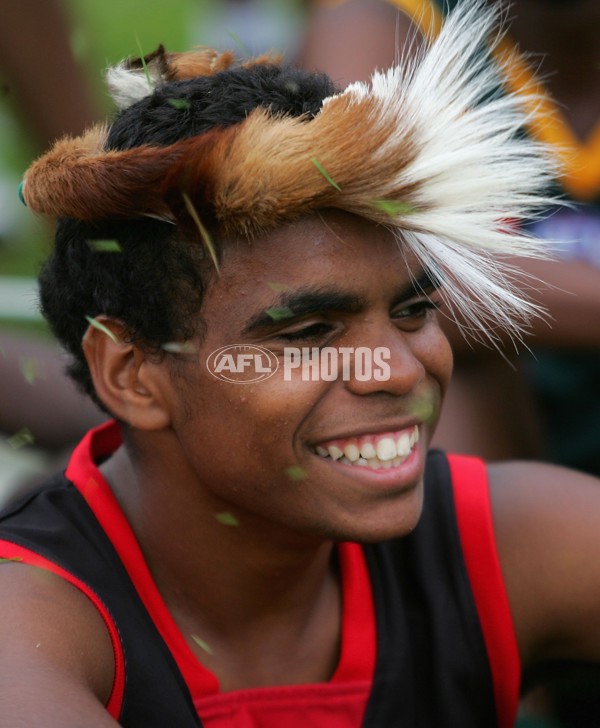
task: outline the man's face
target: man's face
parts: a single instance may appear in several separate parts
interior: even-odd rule
[[[335,211],[289,224],[255,242],[227,243],[219,275],[208,289],[202,313],[207,332],[199,347],[199,360],[185,363],[174,378],[173,427],[191,471],[216,511],[229,511],[242,523],[285,533],[337,540],[373,541],[407,533],[416,525],[421,509],[424,459],[451,371],[451,354],[430,301],[440,299],[416,262],[405,254],[389,231],[356,217]],[[226,382],[212,375],[205,364],[213,351],[229,345],[261,346],[271,351],[281,363],[275,375],[254,383]],[[345,349],[346,373],[340,356],[337,377],[332,382],[304,373],[301,366],[285,368],[286,347]],[[362,346],[362,362],[369,360],[369,352],[389,350],[389,376],[381,381],[356,369],[354,351]],[[385,378],[385,370],[374,361],[374,369]]]

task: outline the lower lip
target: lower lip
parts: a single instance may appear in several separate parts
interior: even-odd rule
[[[365,484],[382,488],[391,488],[408,489],[414,486],[422,476],[424,468],[424,460],[421,448],[416,444],[406,459],[399,465],[384,469],[373,469],[366,466],[352,465],[345,464],[335,460],[316,455],[321,461],[339,469],[346,474]]]

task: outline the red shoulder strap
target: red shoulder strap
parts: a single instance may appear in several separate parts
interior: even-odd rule
[[[521,665],[511,613],[497,552],[492,519],[487,473],[484,462],[476,458],[448,455],[449,460],[458,527],[463,554],[486,647],[492,675],[499,728],[512,728],[516,719],[521,675]]]
[[[103,619],[111,639],[115,660],[115,673],[112,691],[106,706],[107,710],[115,720],[119,719],[124,694],[125,682],[125,660],[122,646],[116,625],[106,607],[94,591],[83,582],[66,570],[51,561],[28,549],[8,541],[0,540],[0,556],[5,559],[18,561],[50,571],[72,584],[88,597]]]

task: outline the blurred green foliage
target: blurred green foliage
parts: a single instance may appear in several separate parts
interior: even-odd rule
[[[170,0],[169,4],[161,0],[64,0],[71,22],[71,44],[73,53],[97,99],[99,108],[110,114],[112,106],[102,80],[102,70],[127,56],[138,54],[138,40],[145,54],[163,43],[169,50],[183,50],[198,41],[194,38],[205,17],[211,12],[211,3],[206,0]],[[46,254],[51,237],[50,225],[26,212],[18,200],[17,187],[23,172],[38,152],[26,119],[11,102],[9,85],[6,80],[0,87],[0,208],[4,221],[0,226],[0,275],[36,275],[40,262]]]
[[[227,22],[222,0],[122,0],[62,0],[69,16],[71,49],[95,98],[102,115],[110,114],[114,108],[103,83],[103,70],[128,56],[151,52],[162,42],[168,50],[181,51],[197,45],[219,45],[216,35],[225,28],[219,26]],[[27,119],[11,100],[10,79],[4,78],[0,67],[0,276],[35,276],[51,244],[52,230],[48,222],[31,214],[19,201],[17,189],[25,169],[39,152]],[[303,0],[260,0],[261,4],[286,15],[289,26]],[[227,44],[236,47],[230,32]],[[256,28],[261,27],[260,13],[256,18]],[[41,68],[39,83],[44,83],[44,74]]]

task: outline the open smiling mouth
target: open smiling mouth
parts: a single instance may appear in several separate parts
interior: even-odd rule
[[[373,470],[386,470],[399,466],[410,457],[419,439],[419,431],[418,424],[404,430],[329,441],[315,447],[315,451],[321,458],[333,460],[345,465],[367,468]]]

